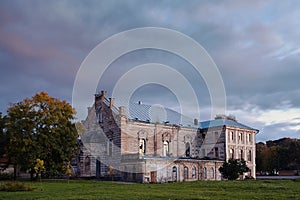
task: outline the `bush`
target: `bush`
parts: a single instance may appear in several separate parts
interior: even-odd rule
[[[32,191],[34,188],[25,184],[26,183],[20,182],[5,182],[0,185],[0,191],[6,191],[10,192],[21,191]]]
[[[13,178],[13,174],[5,173],[0,173],[0,180],[12,180]]]

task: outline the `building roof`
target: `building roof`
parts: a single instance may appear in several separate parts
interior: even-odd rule
[[[129,107],[130,108],[126,110],[128,118],[133,120],[152,123],[163,123],[173,125],[177,125],[187,127],[197,128],[204,129],[223,126],[227,126],[234,127],[251,130],[258,130],[250,127],[238,122],[233,118],[224,116],[220,118],[220,116],[215,119],[201,122],[197,125],[194,124],[194,120],[175,111],[171,109],[163,107],[147,105],[148,104],[134,103],[130,103]]]
[[[130,103],[129,107],[130,108],[126,110],[128,118],[134,120],[147,122],[156,123],[163,123],[167,124],[174,125],[193,127],[197,128],[198,127],[193,124],[193,119],[183,115],[171,109],[165,107],[146,105],[148,104],[134,103]]]
[[[235,120],[231,119],[214,119],[216,120],[212,120],[204,121],[199,123],[199,128],[204,129],[216,127],[222,126],[226,125],[225,126],[235,127],[245,129],[254,130],[258,131],[258,130],[245,125],[240,123]]]

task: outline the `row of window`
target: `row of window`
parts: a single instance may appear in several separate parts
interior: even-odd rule
[[[145,155],[146,153],[146,140],[144,139],[140,139],[139,142],[139,154],[141,155]],[[170,155],[169,146],[169,141],[165,141],[167,140],[163,141],[163,151],[162,155],[164,156],[168,156]],[[189,142],[188,141],[185,145],[185,155],[186,157],[190,157],[191,155],[191,146]]]
[[[236,137],[234,136],[236,136],[233,131],[230,131],[229,134],[229,140],[232,142],[236,142]],[[238,132],[238,138],[237,142],[239,143],[243,143],[244,141],[244,133],[240,132],[239,134]],[[246,133],[246,142],[250,144],[252,143],[252,134],[250,133]]]
[[[207,169],[205,166],[203,169],[203,179],[207,179],[207,178],[211,179],[215,179],[215,170],[212,166],[209,170],[209,178],[207,175]],[[177,168],[175,165],[172,169],[172,174],[174,182],[175,181],[177,181]],[[189,175],[189,169],[186,165],[184,168],[184,179],[186,180],[190,178]],[[197,179],[196,171],[196,167],[192,167],[192,175],[191,173],[192,177],[191,178],[193,179]]]
[[[244,152],[241,148],[238,152],[238,154],[236,158],[234,149],[230,149],[229,152],[229,157],[233,159],[245,159],[244,156]],[[252,161],[252,152],[253,151],[249,150],[247,152],[247,161]]]

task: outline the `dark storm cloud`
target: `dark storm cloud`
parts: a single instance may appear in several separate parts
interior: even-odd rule
[[[201,44],[209,53],[217,65],[223,78],[227,94],[228,112],[238,113],[245,124],[250,123],[264,129],[265,138],[272,137],[268,132],[278,132],[274,138],[289,134],[287,122],[283,122],[277,126],[264,126],[265,121],[255,121],[256,117],[248,118],[243,116],[250,114],[255,115],[260,115],[271,110],[291,110],[300,108],[300,88],[299,69],[300,39],[299,4],[280,1],[163,1],[53,1],[46,2],[30,0],[28,1],[0,1],[0,63],[1,69],[0,78],[1,82],[0,89],[0,111],[5,111],[9,102],[19,101],[26,97],[32,96],[37,92],[44,90],[57,97],[71,101],[73,82],[80,64],[92,49],[102,41],[114,34],[137,27],[154,26],[174,29],[191,37]],[[203,114],[201,116],[209,117],[210,98],[207,88],[201,76],[195,74],[190,65],[180,58],[153,51],[146,51],[121,57],[108,70],[98,88],[110,90],[119,77],[133,66],[149,62],[157,62],[172,66],[189,79],[197,94]],[[150,101],[157,102],[154,98],[158,89],[154,87],[140,90],[140,96]],[[169,102],[170,107],[177,106],[176,99],[164,94],[163,89],[159,93],[164,102]],[[300,133],[295,129],[291,136],[296,136]],[[135,93],[134,99],[139,99],[139,94]]]

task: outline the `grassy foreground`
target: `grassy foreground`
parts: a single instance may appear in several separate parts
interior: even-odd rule
[[[66,181],[53,181],[33,182],[25,182],[30,186],[36,188],[32,191],[18,192],[6,192],[0,191],[0,199],[140,199],[222,199],[300,199],[300,181],[284,180],[267,180],[245,181],[202,181],[179,183],[157,184],[128,184],[79,180],[81,181],[70,181],[69,185]]]

